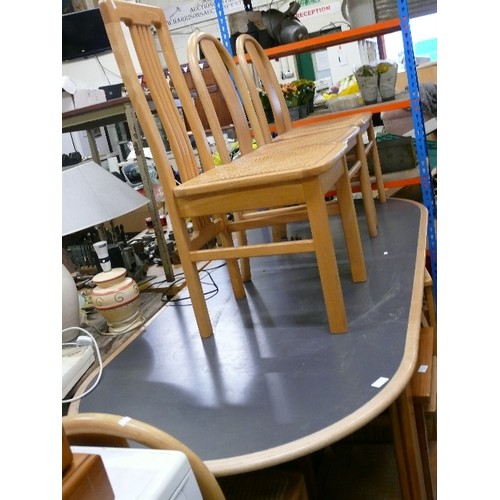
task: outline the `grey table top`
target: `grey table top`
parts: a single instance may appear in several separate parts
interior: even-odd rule
[[[235,301],[223,262],[212,262],[205,275],[207,298],[215,334],[204,341],[199,336],[186,288],[148,324],[144,332],[114,358],[105,368],[98,388],[70,406],[69,412],[102,412],[124,415],[148,422],[171,433],[198,453],[216,474],[223,475],[270,466],[302,456],[334,442],[357,430],[387,408],[408,384],[416,364],[422,298],[427,217],[424,206],[405,200],[389,199],[386,204],[377,204],[380,234],[375,238],[368,237],[361,204],[357,204],[368,275],[366,283],[352,283],[339,217],[331,218],[349,325],[348,334],[330,335],[314,256],[310,254],[254,259],[252,263],[252,282],[246,284],[247,299]],[[289,227],[289,234],[298,237],[308,231],[307,225],[300,224]],[[267,237],[267,232],[254,233],[253,238]]]

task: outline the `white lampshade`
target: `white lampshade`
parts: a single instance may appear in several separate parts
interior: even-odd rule
[[[149,199],[94,162],[87,161],[63,169],[62,182],[62,235],[65,236],[108,221],[139,208],[148,203]],[[79,296],[75,283],[63,264],[62,277],[62,329],[80,325],[79,312]],[[78,330],[73,329],[63,333],[63,342],[67,342],[78,336]]]
[[[99,165],[91,160],[63,169],[62,182],[62,232],[63,236],[109,221],[122,215],[135,210],[147,204],[149,199],[132,188]]]

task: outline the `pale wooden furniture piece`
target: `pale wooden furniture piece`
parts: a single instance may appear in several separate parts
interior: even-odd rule
[[[240,300],[245,294],[237,258],[310,252],[316,255],[330,333],[347,333],[348,325],[333,241],[324,196],[331,185],[336,186],[350,256],[352,279],[356,282],[366,281],[367,277],[357,220],[344,158],[346,145],[338,144],[291,148],[283,143],[268,144],[228,164],[224,164],[201,173],[183,120],[178,112],[157,48],[159,43],[172,81],[192,131],[203,165],[208,165],[210,152],[206,136],[194,106],[177,58],[164,12],[161,8],[110,0],[101,0],[99,5],[111,45],[125,85],[157,167],[200,335],[204,339],[214,333],[196,264],[201,261],[226,260],[234,296]],[[226,214],[300,204],[307,206],[312,238],[303,240],[240,246],[234,246],[232,233],[252,228],[272,225],[269,220],[241,222],[229,220]],[[181,174],[182,184],[177,185],[152,112],[138,78],[131,54],[132,50],[125,37],[122,20],[126,25],[158,116],[165,131]],[[193,221],[194,233],[189,235],[186,220]],[[285,222],[279,216],[275,223]]]
[[[249,91],[236,63],[225,47],[214,35],[204,32],[194,32],[188,42],[188,57],[191,75],[204,110],[208,124],[223,163],[230,163],[231,159],[220,123],[220,117],[211,100],[200,65],[199,53],[203,52],[205,59],[214,70],[214,76],[217,84],[224,94],[232,120],[238,142],[240,153],[244,155],[252,152],[255,146],[259,147],[271,142],[269,130],[260,126]],[[310,147],[323,142],[332,144],[337,143],[346,144],[348,152],[357,146],[360,129],[347,123],[328,132],[328,138],[321,134],[304,134],[296,144]],[[262,220],[286,216],[281,207],[277,210],[255,211],[237,213],[238,221]],[[309,218],[305,205],[286,207],[287,222]],[[369,187],[366,196],[372,201],[367,214],[370,236],[376,236],[377,232],[375,211],[371,189]],[[287,238],[286,226],[273,226],[273,237],[276,242]],[[241,259],[243,281],[249,281],[251,274],[248,259]],[[327,206],[329,215],[339,214],[338,202],[328,201]],[[349,169],[349,178],[353,171],[359,171],[360,161],[356,166]],[[245,244],[244,233],[240,233],[241,242]]]
[[[434,330],[434,339],[433,354],[437,356],[437,323],[435,301],[434,302],[433,281],[432,277],[426,267],[424,277],[424,302],[422,314],[422,325],[425,327],[432,327]]]
[[[400,486],[404,497],[410,498],[418,491],[429,500],[436,498],[429,446],[429,441],[436,438],[428,432],[428,417],[435,419],[437,404],[437,362],[436,339],[436,319],[434,313],[433,280],[425,266],[423,285],[424,294],[422,303],[421,326],[419,338],[417,363],[409,387],[413,405],[413,409],[407,408],[415,422],[413,442],[401,434],[400,426],[405,424],[400,420],[404,417],[396,405],[391,410],[392,423],[394,435],[396,458],[398,463]],[[414,463],[409,463],[408,449],[418,448],[420,458],[419,465],[422,469],[419,482],[407,472],[414,467]],[[435,428],[435,421],[429,421],[433,428]]]
[[[435,495],[430,461],[429,444],[429,440],[426,421],[426,414],[435,412],[437,391],[437,357],[433,355],[434,335],[434,329],[431,327],[423,327],[420,332],[419,349],[417,364],[417,368],[413,376],[411,383],[411,389],[414,407],[416,425],[426,491],[428,499],[434,499]]]
[[[437,439],[436,432],[437,397],[437,325],[433,289],[433,281],[429,271],[425,267],[424,272],[424,294],[422,312],[421,327],[417,368],[413,376],[411,384],[417,430],[427,498],[432,499],[436,498],[435,486],[432,479],[432,469],[430,457],[429,442]]]
[[[97,497],[103,500],[113,500],[115,496],[108,476],[101,457],[99,455],[88,453],[73,453],[71,449],[63,425],[62,434],[62,500],[92,500]]]
[[[196,453],[172,435],[142,421],[118,415],[102,413],[84,413],[71,416],[64,416],[62,420],[64,433],[70,445],[128,447],[133,442],[153,449],[170,450],[180,451],[186,455],[198,484],[204,500],[246,499],[257,500],[261,499],[270,500],[307,500],[308,496],[303,475],[298,472],[282,470],[274,472],[260,471],[243,475],[230,476],[223,478],[222,485],[228,492],[227,497],[218,481]]]
[[[362,112],[341,118],[334,118],[325,122],[293,128],[293,124],[274,70],[265,51],[255,38],[247,34],[241,34],[236,41],[237,59],[253,100],[261,127],[269,130],[266,116],[255,83],[255,73],[262,84],[263,89],[267,93],[274,117],[278,137],[293,139],[305,133],[323,134],[336,127],[350,125],[359,127],[360,131],[356,148],[354,154],[356,160],[361,163],[360,168],[354,168],[351,177],[359,181],[364,200],[365,210],[369,215],[374,213],[373,197],[368,170],[367,158],[369,157],[372,161],[379,198],[381,202],[385,203],[386,199],[385,191],[373,124],[371,112]],[[362,138],[366,132],[368,141],[365,146]],[[374,236],[373,227],[369,225],[370,236]]]
[[[130,447],[129,440],[154,449],[175,450],[183,452],[187,457],[199,486],[204,499],[217,500],[223,500],[225,497],[216,479],[203,462],[194,452],[173,436],[153,426],[141,421],[127,417],[112,414],[94,413],[84,413],[73,416],[66,416],[62,417],[63,429],[70,445]]]
[[[309,126],[292,128],[292,122],[279,82],[268,58],[262,46],[251,35],[240,35],[236,43],[239,63],[257,112],[261,128],[266,130],[266,139],[271,140],[283,140],[304,141],[306,137],[321,141],[335,140],[334,132],[340,127],[353,126],[359,127],[357,134],[352,142],[348,145],[350,154],[354,161],[349,169],[349,176],[351,181],[359,182],[362,194],[369,234],[374,238],[377,234],[377,223],[376,212],[371,185],[365,146],[363,142],[363,134],[368,131],[371,121],[371,114],[367,113],[342,118]],[[278,135],[276,139],[272,139],[266,115],[260,99],[254,78],[253,70],[255,70],[268,96],[275,119]],[[370,141],[369,151],[373,152],[374,141]],[[381,170],[378,162],[379,171],[381,180]],[[385,192],[382,188],[385,197]]]

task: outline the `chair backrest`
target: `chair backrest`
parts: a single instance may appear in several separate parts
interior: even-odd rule
[[[183,181],[198,175],[200,166],[195,156],[184,120],[179,112],[166,76],[168,74],[177,95],[181,102],[183,112],[190,126],[203,167],[209,169],[212,156],[202,124],[197,112],[175,51],[164,12],[161,8],[114,0],[100,0],[99,6],[112,47],[127,91],[155,160],[155,164],[162,182],[168,188],[165,193],[167,204],[175,185],[170,165],[155,119],[153,111],[150,107],[130,53],[131,48],[125,37],[123,25],[127,26],[144,81],[155,104],[154,114],[157,114],[168,139],[181,177]],[[166,68],[157,51],[155,37],[160,45]],[[128,50],[116,50],[121,46]]]
[[[116,447],[128,447],[131,441],[153,449],[174,450],[183,452],[187,457],[203,496],[204,500],[224,500],[225,497],[216,479],[198,455],[188,447],[173,436],[147,423],[134,419],[117,415],[101,413],[84,413],[74,415],[64,416],[62,419],[63,431],[70,445],[110,446],[109,437],[113,440],[112,445]]]
[[[223,163],[229,163],[230,159],[215,108],[210,97],[200,66],[201,61],[199,56],[200,52],[204,54],[204,58],[208,63],[213,72],[214,77],[225,98],[226,103],[231,116],[241,153],[245,154],[253,150],[252,140],[254,137],[258,147],[271,141],[271,135],[268,127],[262,129],[252,101],[251,95],[234,59],[224,46],[214,35],[204,32],[197,31],[192,34],[188,41],[188,60],[191,74],[208,120],[210,128]]]
[[[280,85],[273,67],[268,57],[263,48],[255,38],[247,34],[240,34],[236,40],[236,50],[239,66],[246,82],[254,102],[260,101],[260,97],[255,85],[254,72],[255,72],[269,100],[273,114],[277,131],[280,134],[292,129],[292,123],[288,109]],[[266,117],[262,118],[262,111],[257,111],[261,125],[268,127]]]
[[[133,107],[152,153],[165,196],[166,205],[170,215],[174,232],[179,235],[188,229],[174,214],[175,206],[174,193],[176,182],[156,121],[157,115],[169,142],[182,182],[197,176],[201,170],[207,170],[215,166],[204,128],[196,108],[176,54],[164,12],[160,7],[138,4],[116,0],[100,0],[99,7],[118,67]],[[178,110],[170,84],[181,102],[183,113],[188,122],[195,141],[199,157],[199,163],[195,155],[184,119]],[[154,103],[154,110],[150,105],[138,76],[132,55],[136,58],[142,72],[142,76]],[[209,216],[191,219],[196,230],[211,224]],[[125,36],[127,29],[132,43]],[[161,55],[157,49],[157,43],[161,49]],[[167,73],[171,83],[166,79]]]

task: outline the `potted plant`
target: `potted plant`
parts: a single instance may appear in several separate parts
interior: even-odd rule
[[[377,103],[378,97],[378,75],[377,68],[369,64],[364,64],[355,69],[355,75],[363,100],[366,105]]]
[[[297,86],[294,82],[290,82],[281,84],[281,88],[287,107],[289,110],[291,119],[296,121],[299,117],[299,94]]]
[[[296,87],[297,89],[298,102],[301,118],[306,116],[309,112],[309,103],[313,102],[315,89],[315,82],[311,80],[304,79],[300,79],[292,82]]]
[[[397,64],[394,62],[386,60],[382,60],[377,64],[378,80],[378,85],[380,94],[382,101],[387,101],[395,99],[395,88],[397,76]]]

